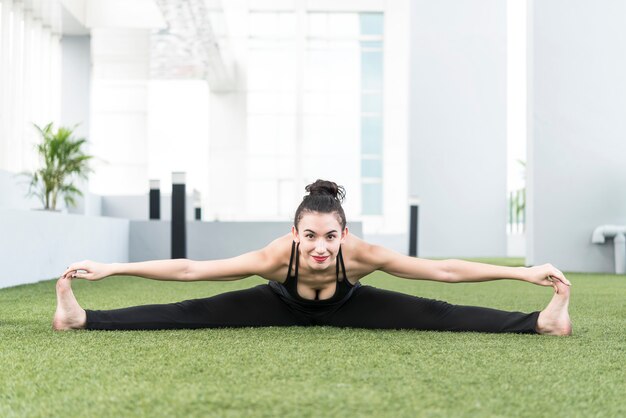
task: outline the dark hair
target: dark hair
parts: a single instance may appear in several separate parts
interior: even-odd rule
[[[315,212],[320,213],[336,213],[337,219],[340,224],[343,232],[346,226],[346,219],[344,211],[341,205],[345,197],[345,189],[333,182],[319,179],[313,183],[306,186],[305,189],[309,194],[304,196],[303,200],[300,204],[296,211],[294,221],[294,226],[298,229],[298,224],[302,217],[307,213]]]

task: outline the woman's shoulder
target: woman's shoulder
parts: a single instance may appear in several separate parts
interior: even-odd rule
[[[345,239],[344,243],[342,245],[342,251],[348,251],[352,254],[357,255],[365,251],[367,251],[370,245],[365,241],[359,237],[349,232]]]
[[[263,250],[267,255],[269,257],[274,260],[278,263],[282,263],[286,258],[288,263],[288,261],[291,251],[293,241],[293,237],[291,233],[289,233],[275,239],[268,244]]]
[[[368,243],[364,240],[353,234],[349,233],[341,246],[341,250],[344,254],[352,258],[359,260],[371,249],[372,245]]]
[[[366,269],[379,270],[389,263],[405,256],[394,250],[390,249],[378,244],[369,243],[353,235],[349,245],[352,258]]]
[[[261,250],[266,261],[268,261],[267,267],[261,276],[267,279],[282,282],[286,276],[291,256],[293,237],[291,233],[288,233],[275,239],[268,244]]]
[[[366,276],[376,270],[376,269],[369,256],[374,246],[358,236],[348,233],[342,245],[342,251],[347,270],[349,271],[352,278],[358,280]]]

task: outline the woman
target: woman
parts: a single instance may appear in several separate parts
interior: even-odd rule
[[[318,180],[306,187],[307,194],[297,209],[291,233],[276,239],[264,248],[228,259],[205,261],[179,259],[117,264],[107,264],[85,261],[71,264],[57,282],[57,308],[53,321],[55,330],[82,329],[128,330],[264,326],[295,326],[322,325],[359,328],[534,333],[557,335],[571,335],[571,327],[568,310],[570,283],[560,271],[549,264],[532,267],[504,267],[458,260],[435,261],[405,256],[380,246],[369,244],[349,233],[341,203],[345,195],[343,188],[330,181]],[[202,280],[236,280],[257,274],[270,282],[243,290],[228,292],[207,298],[162,305],[148,305],[105,311],[84,310],[80,307],[71,290],[71,279],[99,280],[111,275],[132,275],[158,280],[195,281]],[[398,277],[454,283],[487,281],[506,278],[521,280],[544,286],[553,286],[555,293],[551,301],[543,311],[528,314],[476,307],[455,305],[362,285],[358,281],[378,269]]]

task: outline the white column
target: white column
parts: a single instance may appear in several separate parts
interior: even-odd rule
[[[34,19],[32,10],[26,10],[24,16],[24,43],[23,66],[23,103],[22,112],[24,124],[23,127],[23,140],[21,143],[20,158],[20,165],[23,170],[33,170],[37,163],[36,153],[34,151],[34,143],[36,139],[36,132],[32,125],[33,117],[33,108],[35,100],[34,95],[36,91],[33,85],[34,59],[35,51],[34,53],[35,44],[33,36],[34,26]]]
[[[409,226],[409,208],[406,202],[408,194],[409,162],[407,155],[409,147],[409,106],[410,90],[406,88],[410,83],[409,61],[410,39],[410,12],[411,4],[409,0],[397,0],[392,2],[386,2],[384,22],[383,71],[383,130],[383,216],[379,231],[380,234],[405,234]],[[408,237],[400,241],[396,250],[407,254]]]
[[[20,2],[16,2],[13,7],[12,40],[12,51],[10,71],[12,72],[10,90],[6,90],[9,98],[10,105],[7,110],[8,134],[8,140],[6,168],[10,171],[17,172],[21,170],[20,163],[19,165],[22,139],[21,133],[23,116],[22,115],[23,96],[21,87],[23,82],[23,28],[22,24],[23,18],[23,4]]]
[[[7,152],[8,153],[9,124],[10,119],[7,113],[10,108],[10,95],[7,93],[11,85],[11,56],[10,52],[11,46],[11,17],[13,5],[13,0],[1,0],[2,13],[0,51],[0,169],[6,169],[8,160]]]
[[[38,123],[44,125],[51,121],[49,119],[50,97],[50,28],[42,20],[41,41],[41,60],[42,60],[39,74],[41,90],[40,89],[41,108],[38,117]]]
[[[30,115],[30,121],[34,123],[41,123],[40,119],[41,111],[41,98],[38,96],[41,91],[41,77],[40,77],[42,62],[41,43],[42,45],[41,39],[42,23],[40,18],[33,19],[32,31],[31,68],[29,69],[31,80],[31,90],[32,94],[30,98],[29,97],[31,110]]]
[[[59,126],[61,109],[61,54],[60,35],[51,28],[50,39],[50,69],[49,73],[50,85],[49,98],[50,96],[49,107],[49,120],[54,122],[55,126]]]

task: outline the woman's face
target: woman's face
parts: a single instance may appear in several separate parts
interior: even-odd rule
[[[334,213],[306,213],[301,219],[298,226],[298,230],[292,226],[292,232],[294,236],[294,241],[299,242],[299,249],[305,263],[310,269],[320,271],[327,269],[329,266],[333,266],[340,248],[340,244],[344,242],[348,232],[347,226],[343,232],[341,226]]]

